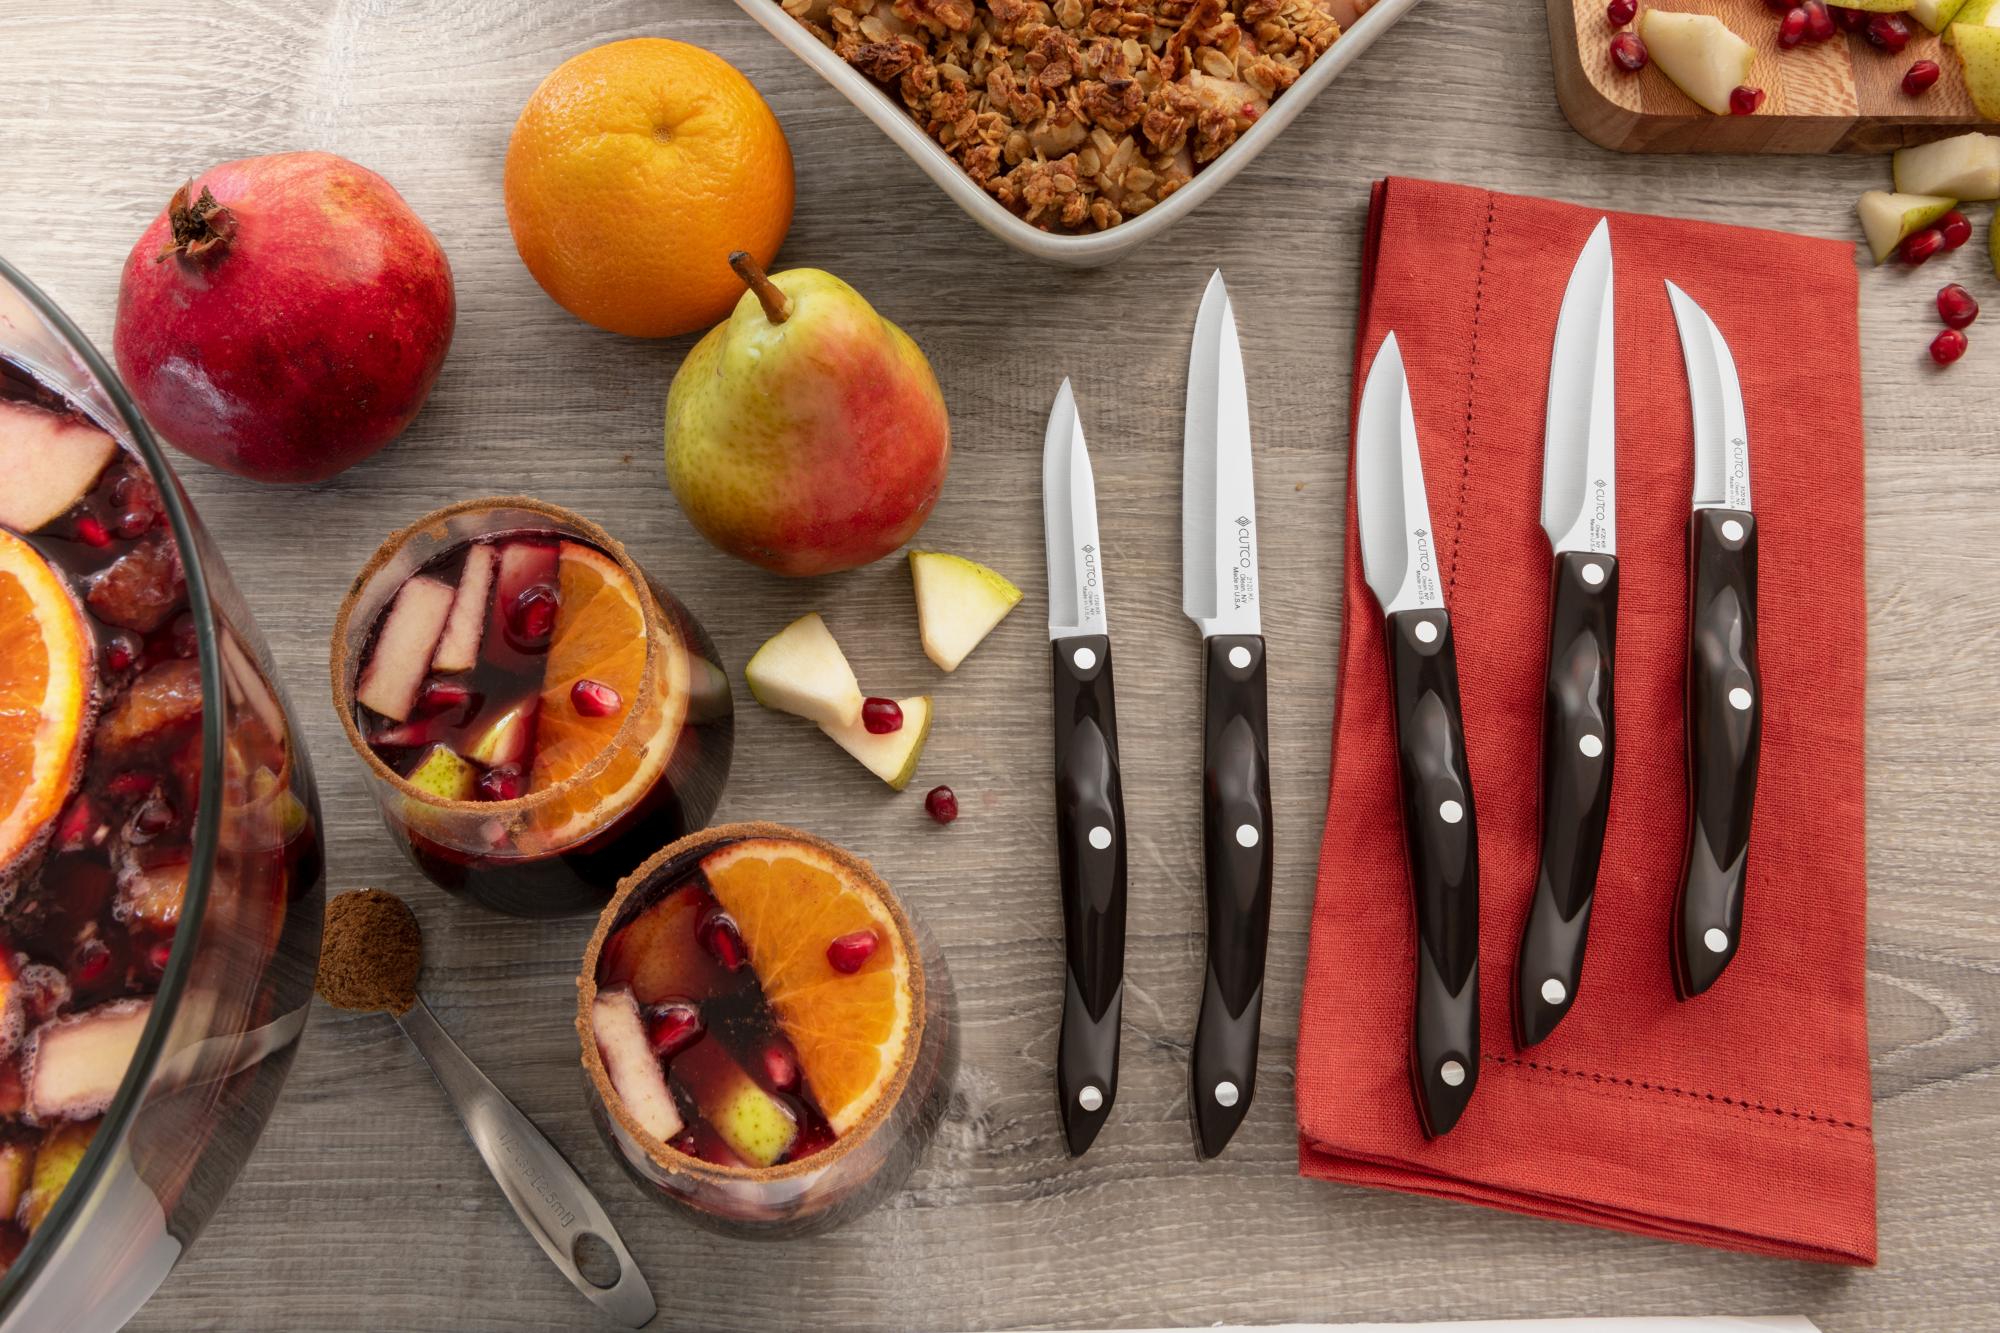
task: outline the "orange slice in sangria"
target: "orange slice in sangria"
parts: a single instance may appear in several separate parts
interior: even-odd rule
[[[545,791],[573,780],[603,754],[624,727],[631,709],[642,706],[642,680],[647,667],[647,631],[638,592],[616,560],[582,542],[561,545],[558,565],[559,605],[548,649],[529,792]],[[560,848],[604,827],[659,780],[683,721],[689,690],[687,656],[668,631],[653,641],[654,692],[631,743],[621,746],[592,778],[535,809],[532,838],[544,847]]]
[[[835,1135],[843,1135],[861,1122],[897,1081],[915,1018],[911,965],[903,929],[891,908],[836,859],[808,843],[765,838],[731,844],[704,859],[701,870],[715,899],[736,923],[768,1003],[796,1051],[806,1081]]]
[[[78,609],[62,579],[26,541],[0,529],[0,624],[9,628],[0,638],[0,875],[31,847],[55,818],[74,783],[92,698],[90,639]]]

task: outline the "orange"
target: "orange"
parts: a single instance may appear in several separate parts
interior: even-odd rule
[[[0,529],[0,624],[8,628],[0,638],[0,872],[6,869],[47,830],[75,783],[90,702],[90,640],[79,611],[62,579],[26,541]]]
[[[536,751],[530,776],[530,792],[543,791],[574,779],[606,750],[639,703],[647,649],[646,624],[637,589],[614,559],[587,544],[564,542],[558,560],[558,610],[551,635],[536,727]],[[562,846],[609,823],[657,780],[678,736],[689,690],[686,659],[678,644],[664,635],[655,639],[655,699],[642,721],[645,731],[617,750],[592,780],[534,810],[534,827],[545,846]],[[609,716],[590,716],[577,711],[571,689],[579,679],[589,679],[616,691],[623,705]]]
[[[788,230],[795,196],[791,155],[779,122],[748,80],[720,57],[692,45],[660,38],[636,38],[602,45],[573,57],[554,70],[529,99],[510,140],[504,175],[505,206],[518,251],[534,277],[552,298],[580,319],[618,334],[663,338],[706,328],[727,316],[746,288],[727,263],[729,253],[742,249],[767,268]]]
[[[807,844],[755,838],[731,845],[703,860],[702,869],[714,898],[737,923],[766,998],[797,1052],[803,1075],[836,1134],[844,1134],[860,1122],[895,1082],[914,1020],[910,962],[901,928],[887,905],[832,857]],[[854,974],[839,972],[828,959],[828,945],[837,938],[860,931],[873,932],[878,946]]]

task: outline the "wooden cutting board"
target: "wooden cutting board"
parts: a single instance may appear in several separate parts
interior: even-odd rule
[[[1696,105],[1651,64],[1634,76],[1614,66],[1607,51],[1612,32],[1603,0],[1547,0],[1558,99],[1569,121],[1585,137],[1605,147],[1630,152],[1804,153],[1885,151],[1982,126],[1964,89],[1957,53],[1912,20],[1913,38],[1902,53],[1891,55],[1844,31],[1826,42],[1782,50],[1777,45],[1778,16],[1760,0],[1660,0],[1653,8],[1714,14],[1758,50],[1750,82],[1768,92],[1766,104],[1753,116],[1716,116]],[[1899,85],[1907,66],[1923,57],[1939,61],[1944,74],[1931,89],[1916,98],[1905,95]]]

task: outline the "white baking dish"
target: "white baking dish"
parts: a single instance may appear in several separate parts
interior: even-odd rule
[[[735,0],[739,7],[816,71],[873,122],[982,227],[1022,252],[1060,264],[1085,268],[1105,264],[1167,231],[1221,188],[1297,117],[1348,65],[1409,11],[1419,0],[1378,0],[1287,90],[1274,99],[1264,115],[1187,184],[1157,206],[1106,231],[1075,235],[1048,233],[1023,221],[990,196],[921,128],[901,104],[824,45],[775,0]]]

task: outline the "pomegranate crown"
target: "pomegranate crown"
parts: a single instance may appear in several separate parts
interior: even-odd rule
[[[175,255],[195,260],[225,248],[237,231],[237,220],[232,212],[218,202],[205,185],[192,200],[193,182],[189,181],[175,192],[167,209],[172,239],[157,255],[155,262],[160,263]]]

